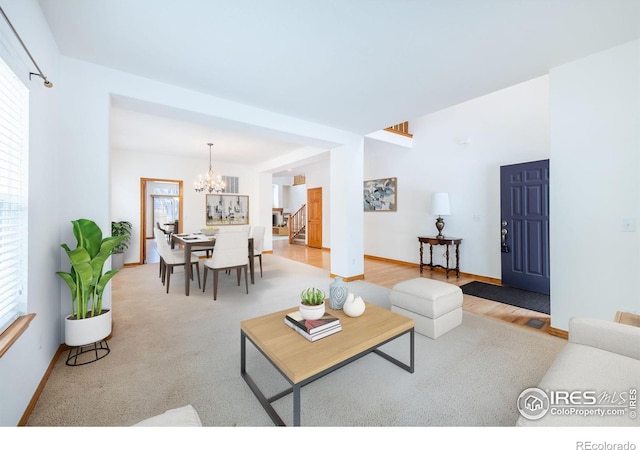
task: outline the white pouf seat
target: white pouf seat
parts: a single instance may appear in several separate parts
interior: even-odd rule
[[[448,283],[426,278],[416,278],[396,284],[392,289],[390,295],[391,311],[401,314],[414,320],[415,324],[415,331],[430,338],[435,339],[462,324],[463,312],[462,314],[463,295],[462,290],[457,286]]]

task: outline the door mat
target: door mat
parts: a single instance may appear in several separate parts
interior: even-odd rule
[[[501,286],[475,281],[474,281],[467,284],[460,286],[464,294],[482,298],[546,314],[550,314],[550,296],[548,295],[505,286]]]

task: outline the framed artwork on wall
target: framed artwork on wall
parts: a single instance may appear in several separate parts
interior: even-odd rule
[[[205,213],[207,226],[230,225],[242,225],[249,224],[249,196],[245,195],[229,194],[206,194],[206,204]]]
[[[393,177],[394,178],[387,178],[364,181],[363,186],[363,205],[364,211],[397,211],[397,178]]]

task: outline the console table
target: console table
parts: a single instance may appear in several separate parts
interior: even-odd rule
[[[425,237],[419,236],[418,240],[420,244],[420,273],[423,273],[423,267],[428,266],[432,271],[434,267],[445,269],[446,277],[449,278],[449,271],[453,271],[455,270],[457,279],[459,276],[459,246],[462,240],[461,238],[431,236]],[[433,265],[433,245],[444,245],[446,248],[446,267],[441,265]],[[449,267],[449,248],[450,244],[455,246],[456,265],[454,269]],[[430,260],[429,264],[423,264],[423,244],[429,244]]]

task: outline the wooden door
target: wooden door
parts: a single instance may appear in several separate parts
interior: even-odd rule
[[[322,187],[318,188],[307,189],[307,244],[309,247],[322,248]]]
[[[501,167],[501,252],[502,284],[531,291],[549,294],[550,290],[549,246],[549,160],[537,161]]]

